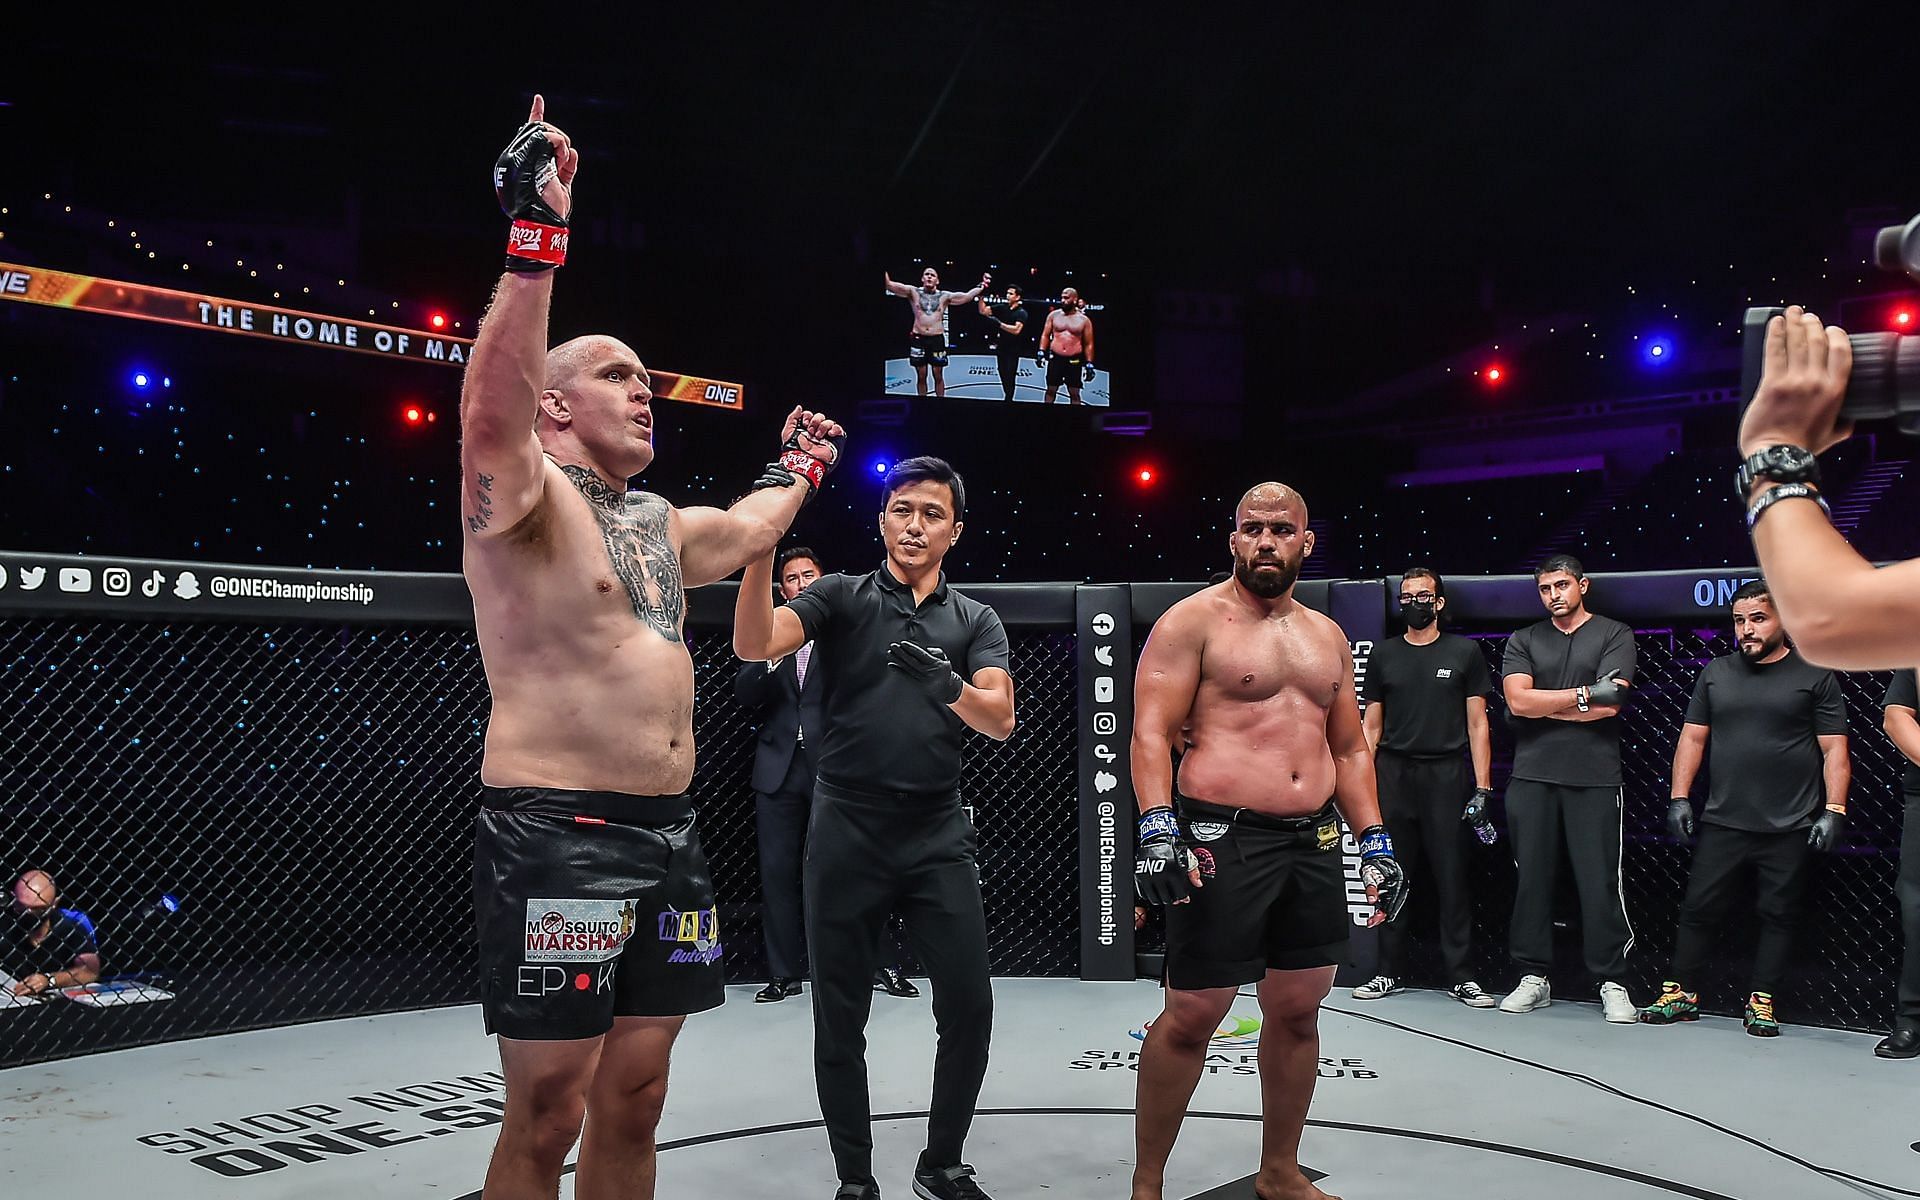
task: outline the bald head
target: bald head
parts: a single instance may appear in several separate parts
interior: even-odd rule
[[[53,880],[47,872],[40,870],[29,870],[22,874],[13,886],[13,895],[16,908],[22,911],[37,914],[42,914],[53,909],[57,900],[57,891]]]
[[[1256,485],[1243,494],[1236,509],[1236,525],[1251,511],[1270,512],[1297,509],[1300,527],[1304,528],[1308,522],[1308,510],[1305,498],[1288,485],[1276,482],[1264,482]]]
[[[548,390],[569,391],[579,375],[593,365],[595,358],[632,353],[615,340],[601,335],[584,335],[564,342],[550,349],[546,354],[544,388]]]

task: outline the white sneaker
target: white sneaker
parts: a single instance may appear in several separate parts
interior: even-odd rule
[[[1605,1020],[1611,1023],[1634,1024],[1638,1022],[1638,1011],[1625,987],[1615,982],[1605,982],[1598,987]]]
[[[1384,975],[1377,975],[1367,982],[1352,989],[1351,996],[1359,1000],[1377,1000],[1401,990],[1396,978]]]
[[[1453,986],[1450,990],[1450,994],[1465,1005],[1475,1008],[1492,1008],[1498,1003],[1497,998],[1484,991],[1475,981],[1467,981]]]
[[[1544,976],[1526,975],[1512,992],[1500,1001],[1498,1006],[1501,1011],[1509,1013],[1523,1013],[1548,1006],[1552,1003],[1549,982]]]

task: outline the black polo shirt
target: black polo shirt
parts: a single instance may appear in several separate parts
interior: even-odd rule
[[[31,939],[38,926],[38,918],[30,921],[16,910],[0,911],[0,921],[6,922],[5,937],[0,939],[0,968],[18,980],[35,973],[48,974],[69,969],[78,955],[99,953],[85,915],[73,910],[55,909],[49,916],[50,929],[48,935],[36,946]]]
[[[1702,817],[1703,822],[1752,832],[1786,832],[1810,828],[1825,802],[1822,755],[1816,737],[1847,734],[1847,708],[1836,676],[1791,652],[1770,665],[1753,663],[1737,652],[1711,660],[1699,675],[1684,719],[1687,724],[1709,727],[1709,798]]]
[[[888,646],[896,640],[941,647],[964,681],[986,668],[1010,669],[1009,643],[1000,619],[990,607],[950,589],[943,571],[935,591],[916,607],[912,591],[884,566],[866,575],[833,574],[822,577],[789,603],[815,647],[808,670],[822,672],[825,725],[818,762],[818,780],[830,786],[857,792],[951,794],[958,789],[966,726],[956,713],[888,663]]]
[[[1022,333],[1015,334],[1002,330],[996,330],[997,353],[1001,357],[1025,357],[1034,340],[1033,331],[1023,326],[1028,318],[1027,310],[1022,305],[1010,305],[1003,302],[988,306],[994,320],[1006,325],[1022,325]]]
[[[1629,625],[1593,614],[1571,634],[1561,632],[1550,619],[1522,628],[1509,638],[1503,658],[1502,675],[1531,675],[1535,689],[1556,690],[1592,684],[1604,677],[1632,681],[1637,651]],[[1620,718],[1583,722],[1508,715],[1516,740],[1512,778],[1575,787],[1621,787]]]
[[[1916,687],[1916,669],[1905,669],[1894,672],[1884,697],[1883,706],[1901,706],[1911,710],[1920,709],[1920,687]],[[1920,766],[1908,760],[1905,766],[1902,778],[1902,791],[1909,802],[1920,802]]]
[[[1368,704],[1385,703],[1380,749],[1419,757],[1446,757],[1457,755],[1468,743],[1465,700],[1492,692],[1492,678],[1478,644],[1467,638],[1444,633],[1431,643],[1417,646],[1398,636],[1376,646],[1369,662],[1362,696]]]

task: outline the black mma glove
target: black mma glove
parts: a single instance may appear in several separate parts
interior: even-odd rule
[[[1816,851],[1831,852],[1836,848],[1844,833],[1847,821],[1846,814],[1832,809],[1825,809],[1809,831],[1808,845]]]
[[[507,249],[506,270],[517,273],[535,273],[551,270],[565,262],[569,240],[569,217],[559,214],[542,198],[541,189],[559,173],[555,149],[547,136],[544,122],[530,122],[520,129],[497,160],[492,177],[502,211],[513,221]]]
[[[888,649],[889,667],[903,672],[924,688],[941,704],[950,705],[959,699],[964,689],[964,682],[954,670],[944,650],[939,647],[924,647],[912,642],[902,641],[891,643]]]
[[[1390,921],[1398,916],[1407,899],[1407,882],[1404,871],[1394,856],[1391,840],[1383,825],[1374,825],[1365,830],[1358,839],[1361,859],[1360,875],[1369,892],[1375,908],[1375,915],[1366,923],[1370,927]]]
[[[1586,686],[1586,698],[1589,706],[1615,707],[1625,704],[1627,688],[1612,678],[1606,678]]]
[[[1190,899],[1194,890],[1191,873],[1199,869],[1198,860],[1182,837],[1174,810],[1168,806],[1158,806],[1141,814],[1138,820],[1138,848],[1135,866],[1136,890],[1141,899],[1150,904],[1167,905],[1182,903]]]
[[[1046,348],[1041,348],[1035,352],[1035,362],[1042,367],[1046,366],[1050,357],[1050,353]]]
[[[801,430],[797,428],[783,445],[780,456],[764,468],[762,475],[753,482],[752,490],[767,488],[785,488],[794,486],[797,478],[805,478],[810,485],[805,499],[810,500],[823,484],[825,477],[833,471],[844,455],[845,435],[824,439],[835,450],[831,462],[819,459],[803,448],[800,442]]]
[[[1497,842],[1499,834],[1488,813],[1494,794],[1490,788],[1476,788],[1469,800],[1463,813],[1462,820],[1469,823],[1475,834],[1483,844],[1492,845]]]
[[[1672,797],[1670,803],[1666,823],[1669,834],[1677,840],[1684,842],[1691,841],[1695,832],[1695,820],[1690,801],[1687,797]]]
[[[1095,380],[1096,374],[1096,369],[1092,363],[1086,363],[1084,367],[1083,376],[1083,382],[1089,383]]]

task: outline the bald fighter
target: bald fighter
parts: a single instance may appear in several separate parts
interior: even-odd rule
[[[694,767],[692,665],[682,632],[686,588],[714,582],[771,553],[803,502],[837,460],[843,431],[827,418],[797,410],[785,421],[786,445],[746,497],[727,510],[680,507],[628,485],[655,457],[648,372],[633,349],[612,336],[588,336],[545,349],[554,268],[564,261],[579,154],[535,99],[531,114],[495,167],[495,187],[513,224],[506,265],[468,364],[461,405],[463,557],[492,704],[481,764],[484,804],[476,822],[475,895],[486,1028],[498,1036],[507,1092],[504,1118],[484,1187],[488,1200],[555,1197],[566,1154],[581,1137],[575,1195],[586,1198],[654,1196],[656,1127],[664,1101],[670,1048],[686,1015],[721,1004],[724,980],[714,894],[686,792]]]
[[[968,292],[953,292],[941,290],[938,272],[930,266],[923,271],[919,288],[891,280],[890,274],[882,273],[888,292],[911,300],[913,310],[909,357],[915,370],[918,395],[928,395],[927,382],[931,370],[936,396],[945,397],[944,370],[948,362],[948,345],[946,331],[946,313],[949,308],[975,302],[991,283],[991,274],[983,274],[980,284]]]
[[[1037,356],[1046,367],[1045,404],[1054,404],[1060,385],[1066,384],[1071,405],[1081,405],[1081,385],[1094,379],[1093,359],[1094,341],[1093,321],[1084,311],[1086,305],[1076,288],[1067,287],[1062,290],[1059,306],[1048,314],[1039,337],[1040,350]]]
[[[1254,1191],[1263,1200],[1331,1200],[1299,1170],[1298,1149],[1318,1070],[1317,1011],[1345,954],[1348,927],[1339,819],[1360,832],[1361,870],[1376,925],[1398,914],[1406,882],[1380,818],[1372,759],[1353,688],[1353,663],[1346,635],[1334,621],[1294,600],[1293,587],[1314,541],[1304,498],[1284,484],[1263,483],[1241,498],[1229,542],[1234,575],[1175,604],[1155,623],[1138,662],[1131,764],[1140,813],[1136,885],[1145,901],[1168,906],[1164,1012],[1153,1022],[1140,1054],[1133,1200],[1161,1200],[1166,1163],[1202,1071],[1210,1040],[1242,986],[1255,985],[1263,1022],[1258,1053],[1264,1142]],[[1175,788],[1172,752],[1185,744]]]

